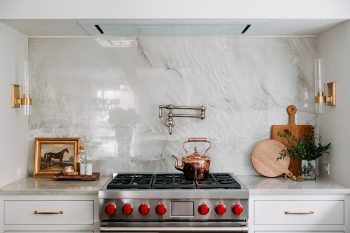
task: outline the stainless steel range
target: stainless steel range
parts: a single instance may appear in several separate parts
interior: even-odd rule
[[[161,174],[118,174],[99,192],[101,232],[179,232],[190,231],[207,232],[212,231],[221,232],[247,232],[248,208],[248,192],[235,178],[232,174],[224,173],[211,173],[206,181],[187,181],[183,174],[175,174],[163,173]]]

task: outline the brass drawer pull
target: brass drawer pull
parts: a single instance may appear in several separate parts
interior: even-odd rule
[[[52,215],[59,214],[63,214],[63,211],[53,212],[46,212],[34,211],[34,214],[39,215]]]
[[[294,212],[284,211],[284,214],[289,215],[309,215],[314,214],[314,211],[302,212]]]

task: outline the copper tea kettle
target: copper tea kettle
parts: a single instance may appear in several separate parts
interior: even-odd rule
[[[211,143],[205,138],[188,138],[188,140],[183,143],[183,149],[185,150],[187,156],[188,152],[184,146],[188,143],[193,143],[204,142],[209,144],[208,148],[207,148],[202,156],[200,153],[198,153],[197,147],[194,147],[194,153],[185,157],[182,158],[182,166],[179,166],[178,158],[173,155],[171,156],[176,159],[175,168],[176,169],[183,172],[186,179],[187,180],[204,180],[208,178],[209,172],[210,163],[210,159],[207,155],[206,157],[206,153],[211,147]]]

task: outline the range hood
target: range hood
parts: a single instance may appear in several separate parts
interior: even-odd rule
[[[143,21],[138,20],[132,21],[122,21],[79,21],[79,23],[89,35],[96,36],[120,36],[124,37],[133,36],[172,36],[183,35],[188,36],[209,35],[221,35],[236,36],[249,35],[257,24],[262,21],[238,21],[234,20],[230,21],[207,21],[195,20],[197,21],[190,20],[186,21],[182,20],[172,21],[149,21],[151,20]]]
[[[321,33],[345,21],[344,19],[256,19],[236,20],[232,19],[222,20],[217,19],[207,20],[192,19],[182,20],[178,19],[174,20],[159,19],[155,20],[123,19],[89,19],[84,20],[66,19],[26,19],[4,20],[0,21],[31,37],[52,36],[89,36],[102,38],[107,37],[162,36],[212,36],[303,36],[309,36],[316,37]]]

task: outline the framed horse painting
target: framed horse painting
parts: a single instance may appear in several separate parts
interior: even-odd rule
[[[46,176],[51,177],[55,175],[63,172],[66,166],[72,166],[76,172],[77,170],[77,162],[79,153],[80,143],[80,138],[35,138],[35,144],[34,167],[33,176],[38,177]]]

